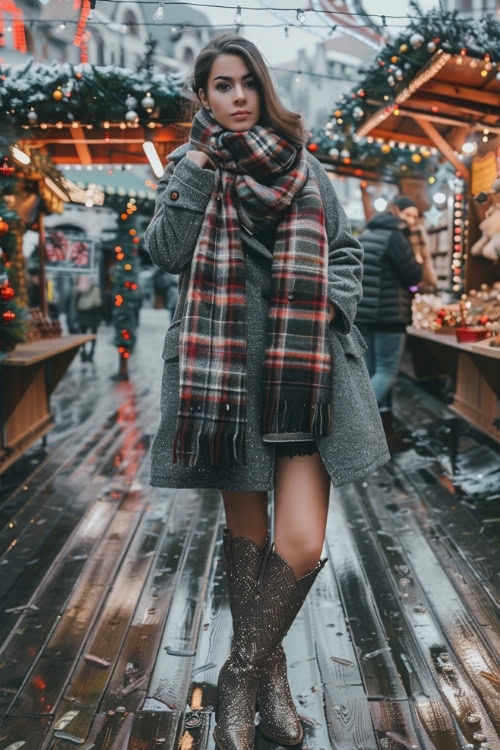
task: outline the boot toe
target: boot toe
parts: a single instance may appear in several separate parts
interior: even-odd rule
[[[227,726],[221,727],[217,725],[214,731],[214,739],[219,750],[254,750],[255,744],[255,726],[251,725]]]

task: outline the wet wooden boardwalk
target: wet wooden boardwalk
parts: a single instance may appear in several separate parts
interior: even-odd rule
[[[99,750],[211,749],[216,675],[229,650],[231,627],[221,559],[222,510],[217,492],[155,490],[148,485],[148,448],[157,420],[161,363],[159,353],[165,325],[162,311],[145,313],[131,382],[117,385],[108,379],[116,365],[110,330],[101,330],[96,367],[75,362],[60,386],[55,401],[58,425],[45,450],[35,449],[0,479],[0,750]],[[286,640],[292,690],[306,725],[304,748],[311,750],[399,750],[403,748],[500,750],[500,636],[498,599],[500,587],[500,452],[439,403],[405,380],[399,384],[395,406],[407,438],[407,449],[368,480],[333,492],[325,554],[331,559]],[[273,746],[256,735],[256,748]]]

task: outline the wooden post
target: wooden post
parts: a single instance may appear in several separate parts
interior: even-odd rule
[[[458,159],[452,148],[435,127],[431,123],[424,119],[415,120],[429,138],[439,150],[448,160],[461,175],[466,182],[469,182],[470,178],[469,170],[465,164]]]
[[[40,295],[40,306],[44,316],[48,316],[48,308],[46,288],[45,258],[46,256],[45,242],[46,242],[44,222],[44,216],[43,212],[40,212],[38,217],[39,239],[39,273]]]

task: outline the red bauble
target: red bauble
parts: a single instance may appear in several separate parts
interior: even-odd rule
[[[482,325],[485,325],[488,321],[489,323],[489,316],[485,314],[486,315],[482,315],[479,320]]]
[[[9,323],[13,321],[16,317],[15,313],[9,310],[6,311],[2,313],[2,318],[5,323]]]
[[[9,226],[7,222],[2,219],[0,219],[0,235],[2,235],[6,234],[9,230]]]
[[[311,152],[316,152],[318,149],[318,145],[315,143],[310,143],[308,146],[308,150]]]
[[[12,299],[15,295],[15,290],[11,287],[7,285],[3,286],[0,290],[0,297],[4,300],[8,300]]]

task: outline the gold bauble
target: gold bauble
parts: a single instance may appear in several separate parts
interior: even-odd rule
[[[381,151],[385,154],[387,154],[391,152],[391,146],[388,144],[383,144],[381,147]]]
[[[401,54],[406,54],[408,51],[408,44],[404,43],[400,46],[399,50]]]
[[[63,96],[63,92],[59,89],[57,89],[53,91],[52,96],[55,101],[59,101],[62,100]]]
[[[411,160],[415,163],[419,163],[422,161],[422,157],[420,154],[416,153],[414,153],[411,158]]]

